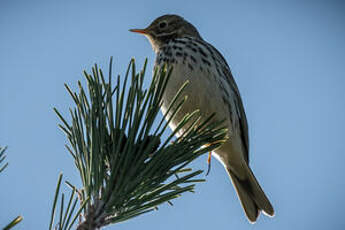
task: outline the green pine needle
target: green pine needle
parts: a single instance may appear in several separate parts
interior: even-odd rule
[[[8,147],[0,147],[0,173],[8,166],[8,162],[4,163],[4,164],[2,167],[1,165],[4,161],[6,157],[5,152],[7,148]],[[18,216],[10,222],[7,226],[3,228],[3,230],[7,230],[11,229],[16,225],[23,220],[23,218],[22,216]]]
[[[5,152],[7,148],[7,147],[2,148],[1,146],[0,149],[0,173],[8,166],[8,162],[4,163],[4,164],[2,167],[1,165],[4,161],[6,157]]]
[[[147,89],[143,89],[147,59],[141,71],[137,74],[135,61],[131,60],[124,78],[113,79],[112,72],[112,59],[111,57],[108,80],[106,80],[101,69],[96,64],[92,69],[92,74],[83,71],[87,82],[87,89],[78,81],[78,92],[73,92],[69,86],[64,85],[75,103],[75,108],[70,109],[71,121],[69,122],[54,108],[55,112],[62,122],[59,126],[66,135],[70,144],[68,150],[72,155],[79,173],[83,186],[77,193],[81,204],[79,211],[75,213],[75,205],[71,205],[76,190],[74,185],[69,184],[73,189],[67,207],[64,213],[64,200],[61,201],[59,222],[54,229],[70,229],[79,215],[78,229],[98,229],[106,225],[121,222],[156,209],[159,204],[166,203],[171,204],[171,200],[180,197],[182,193],[194,190],[195,183],[205,181],[194,177],[202,174],[201,170],[194,171],[185,167],[199,156],[220,146],[225,138],[226,130],[220,126],[222,122],[214,122],[211,117],[205,121],[201,120],[197,111],[191,114],[187,114],[177,127],[167,139],[162,138],[172,117],[165,124],[166,114],[163,115],[163,120],[158,118],[163,95],[168,83],[172,70],[167,67],[155,71],[150,85]],[[182,94],[187,82],[177,93],[169,108],[169,114],[176,114],[186,99]],[[49,228],[52,229],[57,201],[61,180],[60,176],[53,205],[52,220]],[[175,134],[183,129],[185,134],[172,142]],[[117,83],[114,87],[111,82]]]
[[[3,228],[3,230],[7,230],[11,229],[16,225],[23,220],[23,217],[22,216],[18,216],[12,221],[11,222],[11,223],[7,225],[7,226]]]

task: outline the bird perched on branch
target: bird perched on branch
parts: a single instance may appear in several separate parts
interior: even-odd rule
[[[173,130],[185,115],[198,109],[202,118],[206,118],[215,113],[215,120],[225,120],[225,124],[228,130],[227,141],[219,148],[212,153],[224,166],[230,177],[240,200],[248,220],[252,223],[256,221],[261,211],[269,216],[274,216],[274,210],[269,200],[263,191],[249,166],[249,151],[248,128],[246,116],[238,88],[226,61],[219,51],[201,37],[197,29],[183,18],[177,15],[166,15],[156,18],[146,29],[131,29],[130,31],[145,35],[149,40],[156,55],[155,67],[161,68],[164,64],[172,66],[173,70],[164,95],[162,109],[164,115],[178,89],[188,80],[189,82],[183,93],[189,97],[170,124]],[[173,114],[168,114],[168,118],[172,115]]]

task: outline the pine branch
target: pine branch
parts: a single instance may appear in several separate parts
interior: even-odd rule
[[[50,229],[70,229],[81,212],[77,229],[84,230],[100,229],[104,226],[121,222],[156,209],[158,205],[179,197],[182,193],[193,190],[196,183],[204,180],[193,179],[200,174],[201,170],[194,171],[186,168],[189,163],[201,155],[220,146],[225,139],[225,129],[220,126],[222,122],[213,122],[211,117],[205,121],[201,121],[197,111],[191,114],[187,114],[170,136],[166,140],[161,139],[168,126],[164,121],[166,113],[161,121],[157,117],[162,102],[162,98],[172,70],[167,67],[155,71],[151,84],[147,90],[143,89],[143,84],[147,61],[141,71],[137,74],[134,60],[131,60],[123,81],[118,77],[114,88],[112,84],[112,60],[111,58],[108,80],[105,80],[102,70],[95,65],[92,69],[92,74],[83,71],[87,82],[87,91],[78,81],[78,93],[74,92],[66,84],[65,86],[76,105],[74,109],[70,109],[71,120],[70,124],[55,108],[56,113],[62,122],[59,126],[66,135],[70,144],[67,148],[73,157],[82,181],[83,187],[77,190],[73,184],[68,184],[73,188],[66,211],[64,208],[64,193],[61,198],[59,221],[54,227],[54,219],[61,180],[60,176],[55,196]],[[187,99],[181,96],[186,83],[178,92],[168,110],[169,114],[176,114]],[[76,192],[81,205],[77,213],[74,205],[70,208]],[[174,136],[177,132],[181,132],[184,127],[184,135],[172,142]],[[153,124],[160,124],[156,128]]]

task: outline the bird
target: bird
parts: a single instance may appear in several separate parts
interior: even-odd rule
[[[131,32],[142,34],[148,39],[156,55],[155,68],[162,68],[167,65],[172,67],[172,72],[164,94],[161,109],[164,115],[166,113],[170,104],[177,92],[185,82],[189,82],[183,92],[188,98],[181,109],[168,125],[173,131],[184,116],[198,110],[201,117],[205,119],[215,113],[215,120],[223,120],[227,129],[227,140],[211,154],[222,163],[230,178],[249,222],[255,223],[261,211],[268,216],[274,216],[274,208],[256,179],[249,165],[249,139],[247,119],[240,93],[232,74],[229,66],[221,53],[213,46],[202,38],[196,27],[179,15],[167,14],[157,18],[147,27],[143,29],[130,29]],[[173,115],[168,113],[167,120]]]

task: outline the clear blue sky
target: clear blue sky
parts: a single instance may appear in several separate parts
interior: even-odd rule
[[[137,229],[200,229],[234,230],[251,229],[282,230],[299,229],[344,229],[345,185],[344,175],[345,153],[344,129],[345,125],[345,4],[341,1],[281,1],[273,0],[251,1],[247,0],[227,1],[128,1],[124,3],[115,3],[121,1],[42,1],[0,0],[0,146],[8,145],[8,160],[11,164],[0,176],[0,227],[18,214],[24,215],[24,221],[15,229],[47,229],[53,194],[59,172],[63,171],[67,179],[79,185],[79,179],[71,158],[63,146],[68,142],[57,126],[58,121],[52,109],[56,105],[65,115],[72,102],[63,86],[65,82],[74,87],[77,80],[82,79],[81,70],[90,68],[96,62],[106,68],[110,56],[114,56],[116,73],[123,73],[130,58],[135,57],[140,65],[147,56],[152,69],[154,54],[148,42],[144,37],[128,32],[128,28],[143,27],[162,14],[175,13],[183,16],[197,27],[203,37],[221,51],[231,67],[241,92],[249,121],[251,166],[258,179],[275,206],[276,216],[272,219],[262,216],[255,225],[250,225],[245,218],[233,188],[222,166],[214,160],[212,172],[207,178],[207,182],[196,187],[196,194],[187,194],[175,202],[174,208],[164,204],[158,212],[154,212],[110,228],[126,230]],[[196,168],[206,169],[206,155],[192,165]]]

